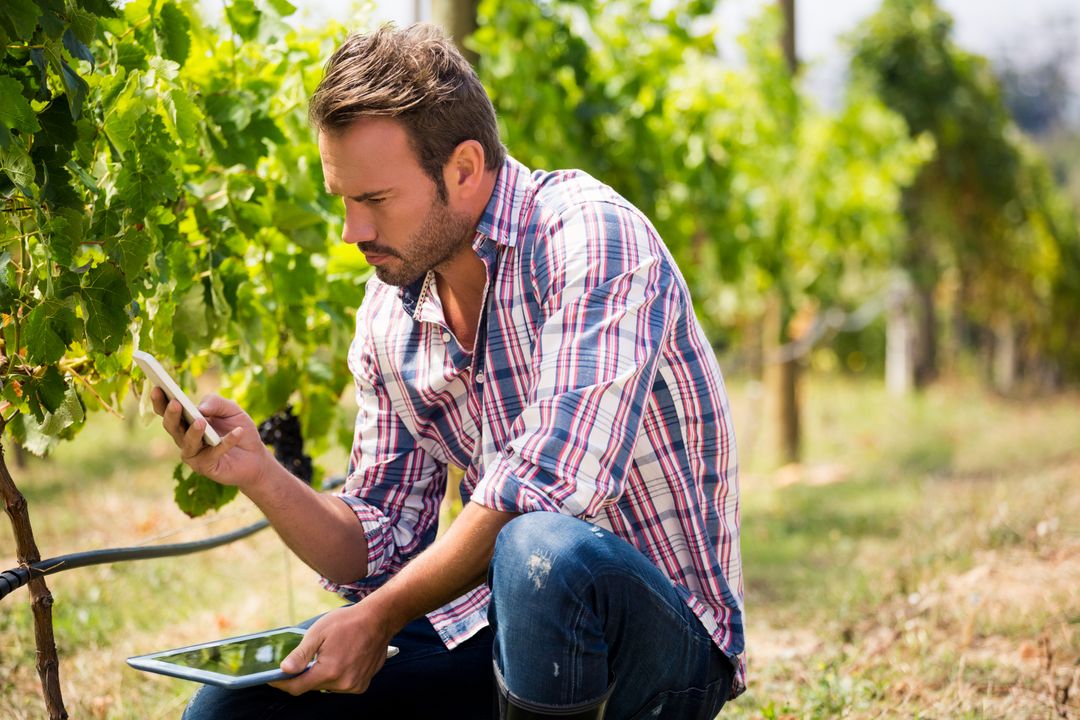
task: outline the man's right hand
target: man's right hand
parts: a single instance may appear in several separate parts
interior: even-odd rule
[[[169,401],[161,389],[155,387],[151,394],[154,411],[163,418],[163,426],[180,449],[183,462],[199,473],[222,484],[239,486],[243,490],[259,482],[275,462],[270,452],[262,442],[255,423],[236,403],[214,395],[208,395],[197,407],[222,437],[222,442],[214,448],[203,443],[204,420],[197,420],[188,427],[183,419],[179,401]]]

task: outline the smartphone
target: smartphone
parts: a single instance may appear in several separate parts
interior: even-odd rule
[[[280,663],[298,646],[306,630],[298,627],[287,627],[128,658],[129,665],[138,669],[227,688],[240,688],[294,677],[280,670]],[[398,648],[388,645],[387,658],[398,654]]]
[[[181,404],[183,416],[189,425],[200,419],[206,419],[195,405],[157,360],[151,355],[145,352],[137,350],[132,353],[136,364],[155,385],[161,388],[169,399],[175,399]],[[203,438],[206,445],[215,446],[221,444],[221,438],[207,420],[205,427]]]

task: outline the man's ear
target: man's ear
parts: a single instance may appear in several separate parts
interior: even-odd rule
[[[450,198],[458,198],[464,200],[469,200],[481,190],[482,182],[485,168],[485,157],[482,145],[477,140],[465,140],[455,148],[443,170],[445,184]]]

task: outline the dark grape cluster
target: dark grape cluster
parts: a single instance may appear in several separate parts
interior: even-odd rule
[[[274,456],[286,469],[309,485],[313,482],[313,470],[312,459],[304,453],[304,446],[299,419],[292,413],[292,407],[288,406],[259,425],[259,434],[262,441],[273,448]]]

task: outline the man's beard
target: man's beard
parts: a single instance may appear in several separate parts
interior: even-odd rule
[[[432,204],[421,226],[409,239],[405,247],[399,251],[386,253],[397,259],[375,268],[376,276],[386,284],[401,287],[411,285],[430,271],[445,263],[473,240],[475,225],[466,215],[453,212],[446,203],[436,199]]]

